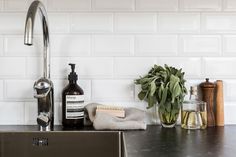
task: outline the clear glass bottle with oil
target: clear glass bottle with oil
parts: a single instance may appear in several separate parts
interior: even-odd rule
[[[189,100],[184,102],[181,107],[181,127],[185,129],[205,129],[207,126],[207,114],[206,103],[198,100],[198,96],[197,87],[195,86],[191,86],[190,91],[190,96]]]

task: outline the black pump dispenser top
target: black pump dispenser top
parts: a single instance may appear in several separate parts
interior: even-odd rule
[[[69,65],[71,66],[71,71],[69,75],[68,76],[68,80],[71,81],[77,81],[78,80],[78,76],[75,72],[75,64],[70,63]]]

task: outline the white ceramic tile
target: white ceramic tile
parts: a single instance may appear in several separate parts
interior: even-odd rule
[[[34,93],[33,89],[34,81],[32,80],[6,80],[5,82],[6,94],[6,98],[9,99],[18,100],[33,99],[33,93]]]
[[[25,21],[25,17],[26,15],[22,13],[0,13],[0,19],[1,23],[0,28],[0,34],[12,34],[16,33],[19,34],[23,34],[24,30]]]
[[[203,30],[204,32],[217,33],[226,33],[235,32],[236,30],[236,14],[234,13],[205,13],[203,14],[202,15],[202,24]]]
[[[115,31],[120,32],[136,32],[140,33],[145,32],[155,32],[156,28],[156,14],[152,13],[118,13],[116,14],[115,15]]]
[[[90,36],[88,35],[52,35],[51,38],[51,51],[53,56],[88,56],[90,53]]]
[[[25,112],[24,110],[25,114],[24,113],[25,120],[25,124],[28,125],[37,125],[37,119],[36,121],[38,114],[38,106],[36,101],[32,102],[26,102],[25,105]]]
[[[137,37],[136,35],[135,51],[135,55],[142,56],[158,56],[175,55],[177,52],[177,46],[178,48],[177,41],[177,36],[175,35],[138,35]]]
[[[83,32],[81,33],[88,32],[112,32],[113,26],[113,15],[110,13],[74,13],[76,14],[71,14],[71,32]]]
[[[66,78],[68,77],[69,69],[68,67],[70,66],[68,64],[72,62],[67,58],[65,57],[54,57],[52,58],[51,67],[51,74],[52,78]]]
[[[226,35],[224,36],[223,37],[223,54],[226,55],[236,55],[236,43],[235,45],[236,41],[236,35]]]
[[[156,62],[156,59],[154,58],[134,57],[136,58],[132,57],[133,58],[115,58],[114,61],[114,73],[115,77],[122,78],[137,78],[142,75],[147,74],[147,73]]]
[[[0,114],[0,124],[3,125],[23,125],[24,123],[24,103],[20,102],[0,102],[0,109],[1,107]]]
[[[3,9],[3,0],[1,0],[0,3],[0,11],[4,10]]]
[[[61,101],[62,96],[62,92],[65,87],[69,84],[68,80],[67,79],[63,80],[65,79],[61,80],[52,80],[54,84],[54,92],[55,100],[57,101]],[[80,80],[80,78],[77,82],[79,86],[83,89],[85,97],[86,102],[87,101],[91,99],[91,81],[87,80]]]
[[[177,11],[178,9],[178,0],[136,0],[136,10],[149,11]]]
[[[180,54],[183,56],[207,56],[220,55],[221,51],[221,37],[216,35],[186,35],[180,37],[180,46],[179,44],[180,50]]]
[[[65,33],[69,32],[69,15],[64,13],[49,13],[48,16],[49,25],[49,29],[50,33]]]
[[[166,64],[170,66],[173,66],[179,69],[182,68],[182,71],[186,73],[185,74],[186,78],[199,78],[201,75],[201,59],[196,57],[186,58],[188,57],[160,57],[162,58],[158,58],[157,63],[158,65],[162,65]]]
[[[6,36],[5,39],[4,43],[5,51],[5,56],[39,56],[43,54],[43,38],[40,36],[34,36],[34,42],[32,46],[30,46],[24,45],[24,36],[20,35],[12,35],[10,36]]]
[[[93,55],[98,56],[130,56],[133,52],[134,44],[134,40],[133,36],[127,35],[96,35],[94,36],[93,37],[93,45],[92,43],[93,49]]]
[[[235,94],[236,86],[236,79],[226,79],[228,80],[223,80],[224,94],[224,100],[227,101],[236,101],[236,92]]]
[[[221,6],[222,1],[220,0],[196,0],[198,1],[194,0],[180,0],[180,8],[187,11],[220,11],[222,4]]]
[[[228,125],[232,124],[236,124],[236,120],[235,111],[236,109],[235,102],[229,102],[229,103],[227,102],[225,103],[226,105],[224,109],[225,119],[225,124],[229,124]]]
[[[134,6],[134,1],[136,0],[93,0],[93,1],[92,5],[94,10],[105,11],[109,11],[107,10],[112,11],[117,10],[121,11],[123,10],[127,11],[129,10],[133,10]]]
[[[4,3],[4,10],[9,11],[26,11],[27,9],[28,4],[27,0],[5,0]]]
[[[210,76],[208,77],[222,78],[220,77],[227,78],[232,78],[236,77],[236,73],[235,69],[236,65],[236,58],[230,57],[232,58],[218,58],[214,57],[216,58],[204,58],[205,71],[205,75],[206,77]]]
[[[92,82],[92,99],[95,100],[108,100],[106,101],[113,100],[124,101],[133,100],[134,98],[134,88],[133,81],[131,80],[95,80],[93,81]]]
[[[223,5],[223,9],[227,11],[235,11],[236,9],[236,1],[234,0],[223,0],[224,4]]]
[[[4,96],[4,89],[3,80],[0,80],[0,100],[3,100]]]
[[[54,117],[54,124],[57,125],[62,125],[62,106],[61,102],[55,102],[54,107],[54,114],[55,112]]]
[[[24,58],[20,57],[0,57],[0,76],[1,78],[16,77],[16,78],[19,77],[23,77],[25,75],[26,71],[25,68],[26,70],[26,65],[25,61],[26,62]]]
[[[71,58],[70,60],[71,62],[76,64],[77,66],[78,75],[82,78],[111,78],[113,74],[113,62],[112,58],[104,57],[85,57],[83,58]]]
[[[2,36],[0,36],[0,56],[4,55],[3,54],[4,45],[4,41]]]
[[[199,32],[200,28],[200,14],[198,13],[162,13],[158,14],[158,30],[162,32]]]
[[[28,78],[38,78],[43,76],[43,57],[28,57],[26,61],[26,74]]]
[[[66,3],[65,0],[48,0],[48,10],[51,11],[84,11],[91,10],[91,0],[66,0]]]

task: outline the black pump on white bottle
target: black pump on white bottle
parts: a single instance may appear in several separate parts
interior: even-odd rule
[[[69,84],[63,89],[62,96],[62,123],[64,127],[74,128],[83,126],[84,118],[84,93],[81,87],[77,84],[78,76],[75,71],[75,64],[70,63],[69,65],[71,66],[71,71],[69,75],[68,76]]]

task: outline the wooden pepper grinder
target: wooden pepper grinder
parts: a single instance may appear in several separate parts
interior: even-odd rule
[[[214,109],[214,94],[215,84],[210,82],[209,83],[209,78],[206,78],[206,82],[202,82],[200,85],[201,91],[202,89],[202,100],[207,103],[207,126],[210,127],[215,126],[215,122]]]

